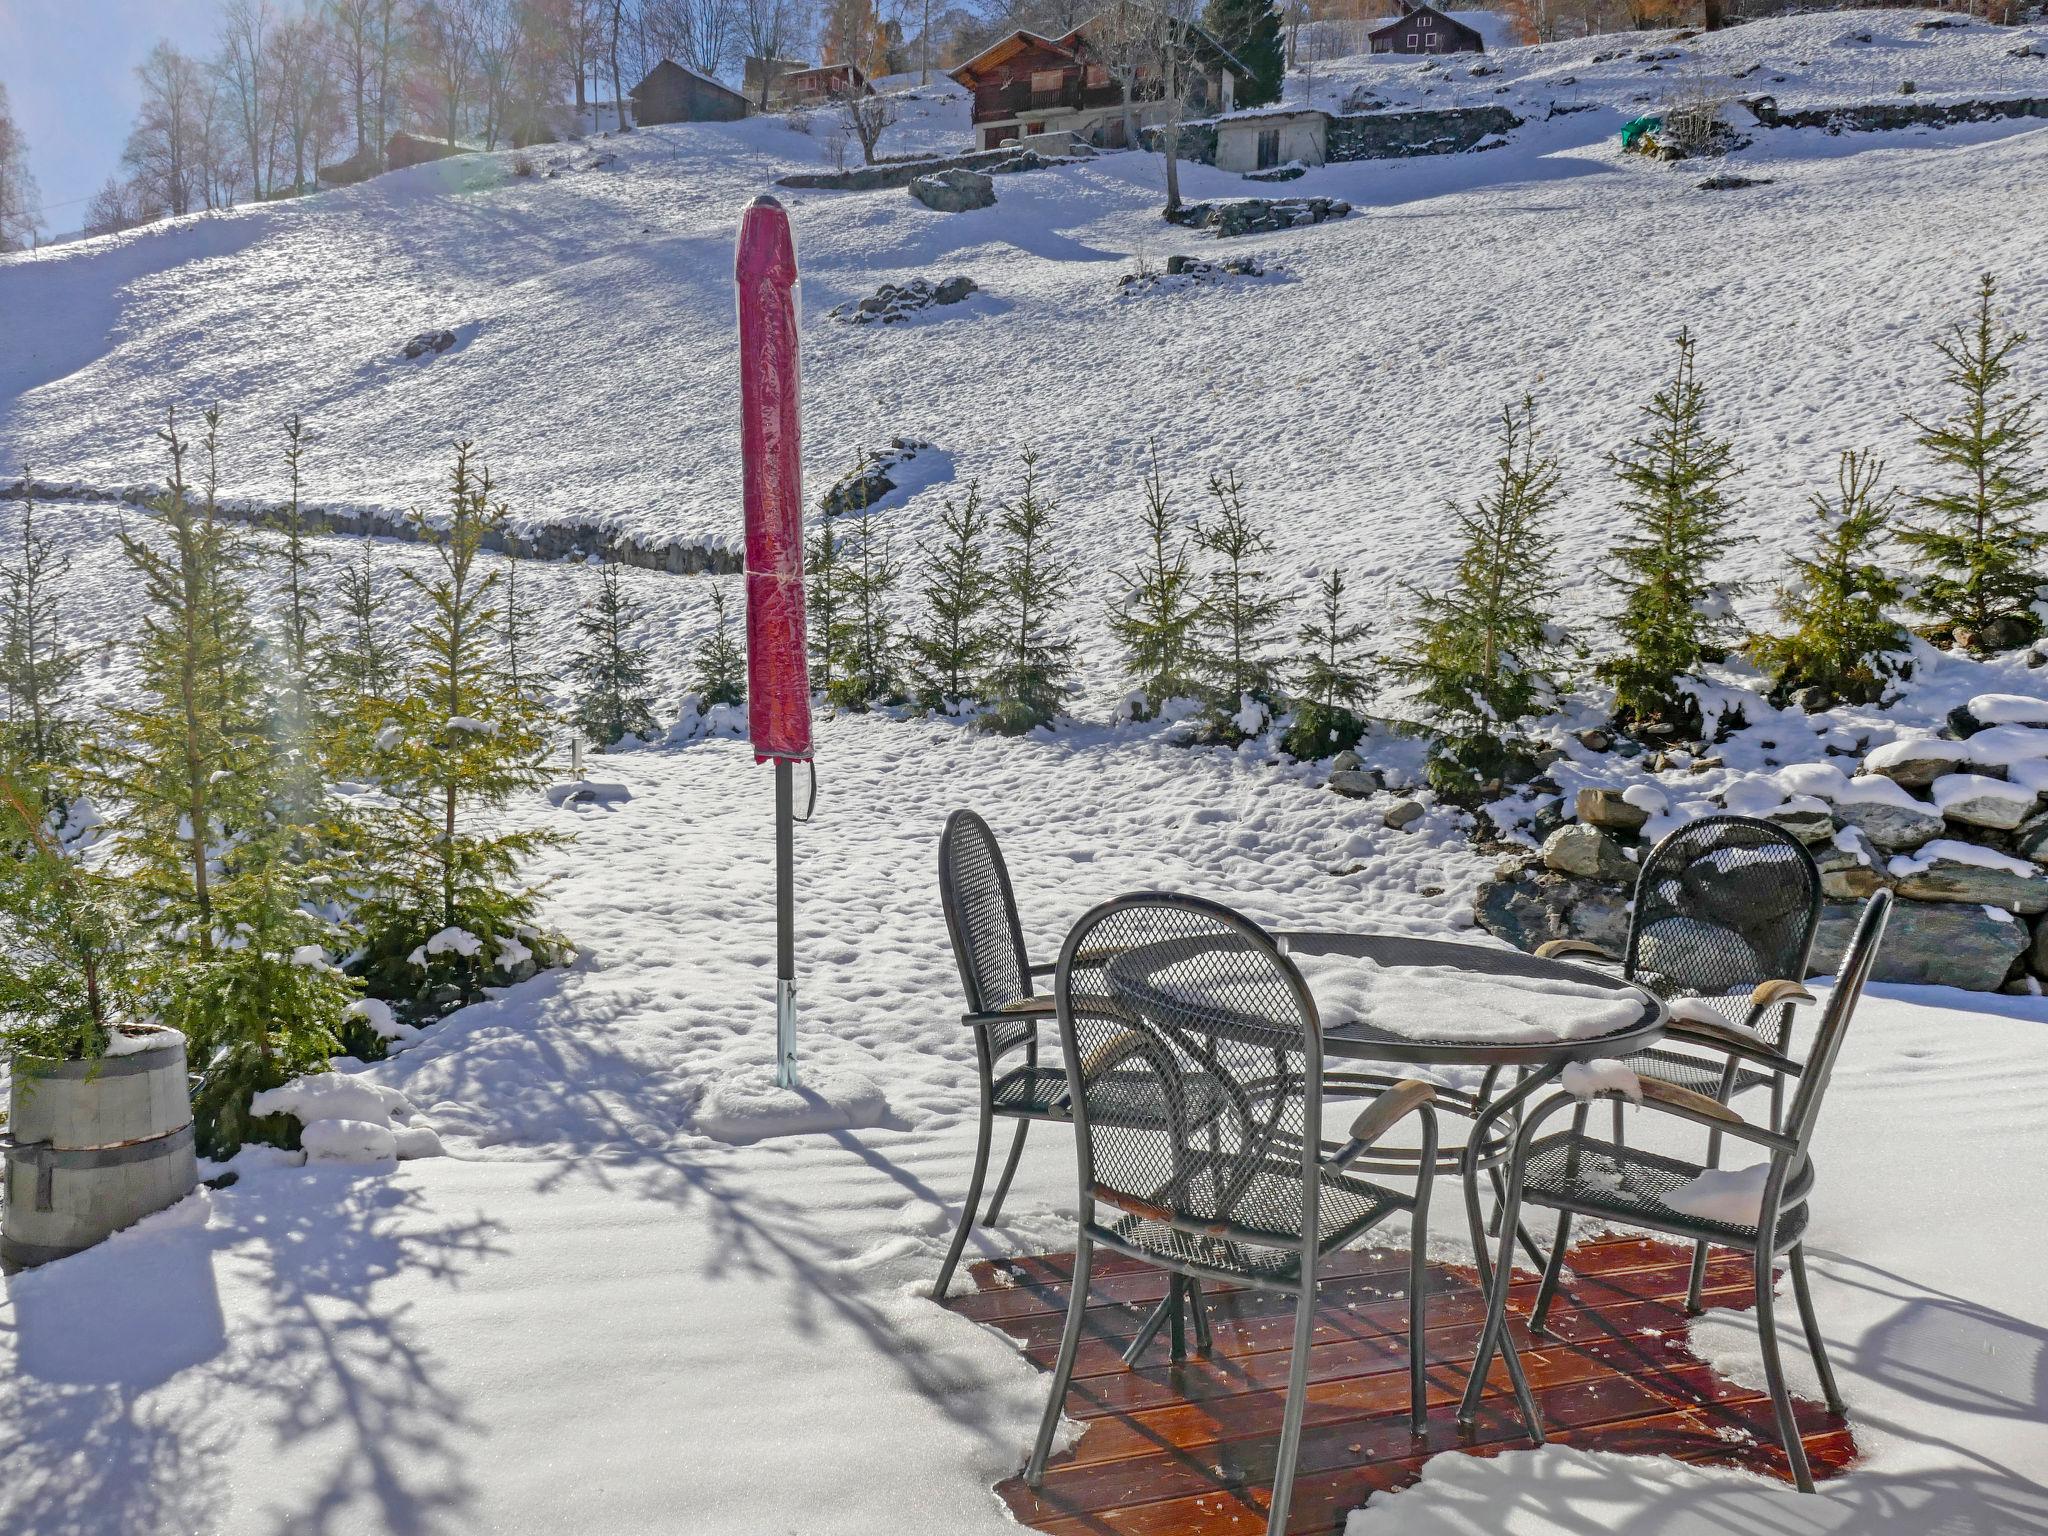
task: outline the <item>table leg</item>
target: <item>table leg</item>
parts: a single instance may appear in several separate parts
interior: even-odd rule
[[[1518,1405],[1532,1439],[1540,1445],[1544,1438],[1540,1419],[1511,1337],[1502,1321],[1504,1310],[1493,1307],[1493,1286],[1510,1286],[1518,1223],[1503,1225],[1497,1264],[1488,1255],[1487,1224],[1481,1210],[1480,1174],[1494,1169],[1481,1167],[1481,1153],[1495,1121],[1519,1110],[1520,1105],[1561,1073],[1561,1066],[1545,1066],[1527,1073],[1507,1094],[1489,1104],[1476,1121],[1463,1156],[1465,1194],[1476,1272],[1489,1304],[1487,1324],[1483,1327],[1471,1374],[1459,1408],[1459,1424],[1469,1428],[1476,1413],[1494,1349],[1498,1347],[1508,1371]]]

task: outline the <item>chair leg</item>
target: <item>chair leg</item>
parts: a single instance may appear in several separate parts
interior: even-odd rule
[[[1157,1305],[1120,1357],[1127,1366],[1135,1367],[1138,1359],[1170,1317],[1175,1307],[1177,1293],[1171,1283],[1167,1296]]]
[[[1823,1392],[1825,1401],[1831,1412],[1840,1415],[1845,1412],[1820,1332],[1811,1296],[1802,1243],[1790,1249],[1789,1262],[1794,1292],[1802,1326]]]
[[[1569,1243],[1572,1220],[1570,1213],[1559,1211],[1552,1246],[1528,1322],[1530,1333],[1541,1336],[1547,1336],[1547,1313],[1557,1293],[1564,1259]]]
[[[1076,1357],[1088,1300],[1088,1286],[1093,1244],[1084,1231],[1077,1244],[1068,1312],[1047,1405],[1025,1474],[1025,1483],[1035,1488],[1041,1484],[1053,1437],[1061,1417]]]
[[[1614,1144],[1618,1147],[1625,1146],[1624,1101],[1618,1098],[1612,1104],[1613,1136]]]
[[[1685,1308],[1688,1315],[1698,1316],[1703,1309],[1701,1297],[1709,1245],[1703,1240],[1695,1243],[1691,1262]],[[1705,1167],[1717,1168],[1722,1139],[1720,1131],[1709,1131]]]
[[[1426,1427],[1427,1403],[1425,1343],[1428,1272],[1426,1234],[1419,1220],[1411,1234],[1411,1262],[1409,1282],[1409,1358],[1411,1401],[1411,1432],[1420,1435]]]
[[[1268,1536],[1285,1536],[1295,1470],[1298,1458],[1309,1362],[1315,1319],[1316,1293],[1312,1279],[1297,1300],[1293,1346],[1287,1397],[1269,1507]]]
[[[1017,1170],[1031,1121],[1020,1117],[1017,1122],[1012,1145],[995,1191],[982,1220],[983,1226],[994,1227],[998,1222],[1003,1204]]]
[[[1778,1432],[1799,1491],[1811,1493],[1813,1485],[1802,1442],[1793,1413],[1780,1355],[1774,1315],[1774,1292],[1771,1255],[1765,1250],[1754,1255],[1756,1308],[1759,1339]]]
[[[1191,1317],[1197,1353],[1206,1356],[1212,1351],[1213,1343],[1207,1307],[1198,1281],[1189,1277],[1186,1281],[1186,1297]]]
[[[985,1081],[974,1166],[959,1222],[932,1293],[933,1300],[943,1301],[962,1253],[978,1207],[987,1168],[992,1132],[993,1109]]]
[[[1186,1282],[1183,1277],[1175,1276],[1169,1288],[1170,1320],[1169,1360],[1177,1365],[1186,1359],[1186,1315],[1185,1294]]]

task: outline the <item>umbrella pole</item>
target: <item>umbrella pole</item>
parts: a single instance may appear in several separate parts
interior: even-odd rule
[[[774,760],[776,811],[777,984],[776,989],[777,1048],[776,1082],[779,1087],[796,1088],[795,1003],[793,936],[793,763],[785,757]]]

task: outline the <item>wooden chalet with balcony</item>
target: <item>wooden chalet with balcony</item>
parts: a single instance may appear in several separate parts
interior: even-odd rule
[[[1014,32],[950,72],[953,79],[972,92],[976,149],[989,149],[1025,136],[1064,131],[1103,148],[1127,148],[1124,89],[1106,60],[1088,43],[1091,21],[1056,39],[1025,31]],[[1200,27],[1183,29],[1183,57],[1194,65],[1184,112],[1190,119],[1232,110],[1237,87],[1248,71]],[[1155,64],[1135,70],[1132,115],[1141,128],[1164,117],[1160,68]]]

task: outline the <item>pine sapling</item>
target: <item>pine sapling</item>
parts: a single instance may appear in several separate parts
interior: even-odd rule
[[[1712,577],[1713,564],[1734,542],[1730,527],[1736,506],[1728,485],[1739,472],[1731,442],[1707,431],[1706,393],[1695,377],[1693,337],[1680,331],[1674,375],[1645,408],[1648,428],[1609,461],[1626,490],[1622,506],[1633,522],[1633,534],[1614,547],[1610,558],[1620,571],[1609,578],[1623,599],[1613,623],[1624,650],[1601,665],[1597,675],[1615,689],[1615,714],[1625,725],[1696,737],[1705,725],[1685,682],[1703,663],[1721,659],[1732,640]]]
[[[1333,567],[1320,583],[1318,608],[1297,633],[1303,649],[1296,659],[1295,694],[1297,702],[1295,717],[1282,741],[1284,749],[1299,760],[1317,760],[1354,747],[1366,731],[1362,711],[1371,690],[1370,663],[1358,648],[1370,629],[1366,622],[1347,619],[1344,602],[1346,587],[1342,571]]]
[[[627,736],[652,737],[656,728],[652,711],[651,672],[647,649],[634,638],[641,621],[642,607],[626,590],[617,565],[608,563],[599,568],[596,587],[575,620],[584,642],[570,664],[570,674],[578,686],[573,721],[584,736],[603,747],[611,747]]]
[[[918,691],[925,705],[941,710],[955,709],[971,697],[988,659],[995,637],[990,616],[995,594],[995,577],[988,560],[989,513],[984,509],[978,482],[970,482],[963,501],[944,499],[938,536],[922,550],[925,577],[919,589],[923,602],[923,621],[910,640]]]
[[[1073,641],[1054,629],[1073,580],[1073,563],[1060,556],[1051,543],[1056,504],[1040,489],[1036,450],[1025,450],[1021,456],[1022,472],[1019,492],[999,505],[997,525],[1006,540],[997,569],[994,605],[996,636],[983,695],[992,707],[981,719],[982,727],[1006,735],[1021,735],[1055,719],[1072,665]]]
[[[724,588],[713,584],[711,591],[714,625],[696,649],[693,670],[693,685],[704,708],[719,706],[737,706],[745,702],[747,687],[747,658],[728,609],[728,599]]]
[[[1980,652],[2025,644],[2042,634],[2042,621],[2034,606],[2048,582],[2048,533],[2038,524],[2039,509],[2048,504],[2048,475],[2036,458],[2044,429],[2035,416],[2042,396],[2015,389],[2015,357],[2028,338],[2026,333],[1999,326],[1994,315],[1995,279],[1988,273],[1981,276],[1973,318],[1953,326],[1935,345],[1947,365],[1942,377],[1956,401],[1948,417],[1937,422],[1913,417],[1919,443],[1948,476],[1944,488],[1913,498],[1921,517],[1897,536],[1916,557],[1920,581],[1917,601],[1962,647]]]
[[[320,747],[325,730],[320,692],[314,673],[320,631],[310,533],[301,504],[304,423],[295,412],[283,424],[290,496],[277,522],[280,570],[272,595],[276,610],[275,662],[265,667],[272,750],[276,757],[275,815],[293,828],[294,857],[309,857],[316,823],[325,812],[327,796]]]
[[[21,529],[12,560],[0,561],[0,688],[6,695],[5,731],[0,740],[0,767],[20,781],[34,785],[45,803],[55,804],[54,772],[70,763],[76,748],[75,728],[70,716],[73,689],[83,664],[83,652],[65,644],[60,598],[69,563],[54,539],[37,529],[32,471],[24,465]]]
[[[841,542],[828,519],[821,521],[806,550],[806,606],[810,653],[810,686],[813,693],[832,698],[842,667],[837,646],[843,638],[842,608],[845,594],[842,576]]]
[[[1903,674],[1908,636],[1891,612],[1902,599],[1901,583],[1885,571],[1878,560],[1893,534],[1892,513],[1896,493],[1882,488],[1884,463],[1869,452],[1848,451],[1840,457],[1835,495],[1815,494],[1810,500],[1819,526],[1811,555],[1793,559],[1797,577],[1780,588],[1775,608],[1789,629],[1786,633],[1758,636],[1750,645],[1754,660],[1774,679],[1774,695],[1781,700],[1799,688],[1819,688],[1832,702],[1878,703],[1889,680]]]
[[[1271,713],[1279,687],[1279,664],[1274,653],[1277,625],[1286,606],[1286,597],[1270,591],[1271,574],[1263,563],[1273,553],[1270,537],[1249,515],[1235,468],[1210,477],[1209,492],[1216,505],[1212,519],[1197,524],[1194,543],[1212,558],[1207,597],[1200,609],[1201,637],[1200,667],[1209,701],[1213,734],[1231,742],[1256,733],[1258,721]]]
[[[1111,608],[1108,626],[1122,649],[1122,672],[1141,697],[1132,701],[1136,718],[1146,718],[1171,700],[1197,695],[1197,633],[1201,615],[1197,579],[1188,557],[1188,543],[1174,514],[1154,443],[1141,482],[1141,523],[1145,536],[1145,551],[1135,570],[1117,573],[1122,589]]]
[[[556,838],[538,829],[506,827],[501,813],[513,797],[545,784],[543,719],[508,683],[502,639],[501,570],[486,570],[480,558],[486,538],[503,524],[505,508],[492,500],[490,476],[475,465],[472,445],[457,443],[445,523],[414,512],[415,528],[435,557],[430,571],[404,573],[424,612],[412,626],[413,661],[396,698],[381,702],[368,764],[392,806],[367,822],[374,890],[363,905],[365,968],[371,991],[422,1018],[479,997],[486,976],[512,970],[548,939],[533,928],[538,893],[520,877],[523,861]]]
[[[404,646],[394,633],[391,612],[391,592],[377,565],[373,541],[365,538],[355,559],[341,568],[337,589],[337,622],[321,637],[320,652],[329,715],[342,719],[354,718],[372,701],[389,698],[400,682],[404,668]]]
[[[1560,476],[1556,460],[1540,450],[1533,398],[1526,396],[1501,415],[1501,450],[1495,460],[1492,486],[1468,507],[1451,509],[1462,544],[1451,584],[1441,592],[1409,587],[1418,609],[1408,647],[1392,666],[1395,676],[1415,689],[1414,704],[1436,736],[1427,775],[1441,794],[1471,804],[1534,767],[1514,733],[1515,723],[1541,706],[1550,685],[1543,669],[1549,634],[1548,606],[1555,593],[1556,539],[1547,526],[1556,506]]]
[[[901,575],[901,563],[891,556],[887,534],[864,522],[856,546],[841,559],[841,593],[838,608],[840,634],[832,641],[842,663],[840,673],[828,695],[837,706],[858,710],[899,698],[896,681],[898,638],[894,628],[893,594]]]

